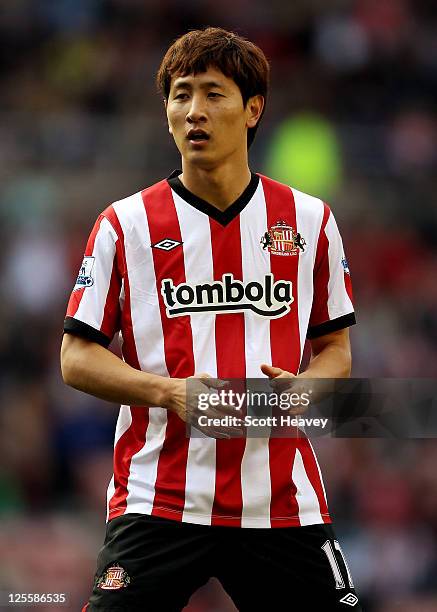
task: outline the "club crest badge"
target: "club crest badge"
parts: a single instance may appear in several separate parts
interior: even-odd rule
[[[117,562],[106,569],[100,578],[97,583],[97,587],[106,590],[115,590],[127,587],[130,582],[130,578],[126,571]]]
[[[272,255],[289,256],[298,255],[299,251],[305,252],[306,243],[303,237],[291,226],[282,220],[279,220],[265,232],[260,242],[263,246],[263,250],[268,250]]]

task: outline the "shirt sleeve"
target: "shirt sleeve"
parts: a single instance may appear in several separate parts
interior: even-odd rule
[[[122,268],[119,255],[119,239],[116,232],[106,217],[101,213],[94,226],[88,240],[83,259],[76,282],[70,297],[64,323],[64,332],[81,336],[107,347],[110,343],[114,335],[120,328],[120,295],[122,288]]]
[[[314,287],[313,302],[310,317],[307,338],[312,339],[354,325],[356,321],[354,311],[352,289],[349,267],[344,252],[342,240],[334,217],[329,207],[325,203],[323,219],[317,246],[313,277]]]

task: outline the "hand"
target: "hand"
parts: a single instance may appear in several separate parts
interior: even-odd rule
[[[185,379],[179,378],[169,379],[169,388],[168,399],[165,403],[164,407],[176,413],[182,420],[210,437],[217,438],[223,438],[238,437],[243,435],[242,421],[238,413],[235,408],[227,405],[210,406],[205,410],[199,409],[199,394],[210,395],[212,389],[220,390],[224,386],[222,381],[212,378],[208,373],[201,373]],[[233,417],[231,424],[227,425],[199,425],[199,419],[202,416],[211,419],[222,419],[227,416]],[[190,394],[187,402],[187,381],[189,381],[189,388]]]
[[[260,367],[261,371],[271,379],[282,378],[295,378],[296,376],[289,372],[278,367],[270,366],[266,364],[262,364]]]
[[[280,394],[294,395],[308,392],[307,386],[304,384],[300,384],[299,377],[288,371],[282,369],[278,367],[263,364],[259,367],[263,373],[268,376],[271,381],[270,384],[273,390]],[[308,408],[307,402],[305,405],[299,404],[295,405],[287,411],[289,414],[294,415],[303,414]]]

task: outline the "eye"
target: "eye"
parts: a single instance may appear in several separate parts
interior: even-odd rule
[[[174,96],[174,99],[180,99],[178,100],[186,99],[188,96],[189,95],[185,93],[181,93]]]
[[[220,96],[222,95],[217,92],[209,92],[208,97],[222,97]]]

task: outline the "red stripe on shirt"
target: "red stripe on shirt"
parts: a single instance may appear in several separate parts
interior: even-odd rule
[[[216,460],[215,493],[212,511],[211,525],[222,524],[225,518],[227,526],[241,526],[242,506],[241,468],[245,447],[245,438],[232,438],[225,440],[219,438],[216,442]],[[216,315],[215,332],[217,371],[218,378],[238,378],[245,379],[246,374],[245,355],[245,326],[243,313],[225,313]],[[221,280],[224,273],[232,273],[234,279],[243,280],[240,228],[239,216],[224,227],[214,220],[210,218],[211,239],[214,280]]]
[[[314,289],[313,303],[309,323],[309,327],[318,325],[329,320],[328,301],[328,287],[330,271],[329,268],[329,256],[328,249],[329,245],[325,230],[330,214],[330,208],[324,203],[324,212],[320,231],[317,246],[313,277]]]
[[[284,256],[270,254],[270,263],[275,282],[281,279],[291,281],[292,285],[293,300],[289,313],[277,319],[272,319],[270,323],[270,329],[272,360],[272,365],[297,374],[300,362],[300,340],[298,314],[298,269],[300,253],[294,255]],[[265,177],[262,177],[267,209],[267,223],[269,229],[279,221],[284,221],[295,230],[300,231],[296,227],[296,212],[293,194],[290,188]]]
[[[120,329],[120,307],[119,300],[121,288],[121,277],[118,272],[117,262],[114,260],[109,287],[104,308],[104,313],[101,325],[100,331],[110,338],[114,336],[115,332]]]
[[[123,230],[115,211],[112,206],[105,210],[104,214],[116,232],[118,237],[116,244],[117,254],[116,261],[118,274],[123,277],[124,283],[124,306],[121,315],[121,327],[123,335],[123,344],[122,348],[123,356],[128,364],[141,371],[133,331],[133,326],[131,312],[131,301],[130,292],[129,271],[127,267]]]
[[[127,505],[128,487],[128,481],[132,457],[142,449],[145,443],[145,438],[149,420],[148,411],[145,407],[131,406],[130,410],[132,421],[129,427],[118,440],[115,446],[113,463],[114,481],[115,492],[109,502],[109,507],[108,518],[110,520],[125,513]]]
[[[74,317],[78,309],[84,293],[85,287],[72,291],[68,304],[66,315],[70,317]],[[101,222],[104,217],[103,215],[100,215],[96,221],[90,234],[87,243],[84,254],[84,256],[92,256],[93,254],[96,237],[99,231]]]
[[[346,291],[352,304],[353,304],[353,294],[350,273],[344,272],[344,280]]]
[[[272,365],[297,374],[299,367],[301,354],[298,313],[298,268],[300,253],[288,256],[270,254],[270,263],[275,282],[280,279],[291,281],[294,300],[289,313],[281,318],[270,320],[270,330]],[[276,519],[290,518],[294,524],[299,525],[298,506],[296,499],[296,487],[292,480],[292,469],[294,461],[297,440],[293,438],[271,438],[269,442],[270,469],[271,481],[271,516],[272,526]],[[296,226],[296,212],[293,194],[289,187],[262,176],[262,180],[266,203],[268,229],[282,219],[295,230],[300,231]]]
[[[118,440],[114,450],[114,483],[115,491],[109,502],[109,519],[122,515],[126,510],[128,491],[128,481],[132,457],[144,447],[146,431],[148,424],[148,410],[144,407],[131,406],[130,409],[132,421],[130,426]],[[112,206],[105,210],[105,214],[118,236],[116,247],[118,251],[118,272],[123,274],[125,299],[124,306],[121,316],[121,326],[123,338],[122,352],[126,363],[140,371],[140,366],[133,332],[129,278],[126,261],[123,229]]]
[[[175,286],[186,281],[183,244],[169,251],[152,248],[153,258],[163,333],[166,365],[170,377],[186,378],[193,375],[195,367],[194,361],[192,331],[189,315],[168,319],[161,291],[162,281],[166,278],[171,278]],[[189,443],[187,436],[187,426],[175,413],[168,411],[166,434],[158,462],[154,502],[151,514],[181,521],[184,508],[185,498],[186,469]],[[170,187],[166,180],[161,182],[142,192],[142,196],[147,216],[152,246],[165,238],[182,242],[180,226]]]
[[[297,440],[299,450],[302,456],[303,463],[308,477],[317,496],[320,508],[320,512],[324,523],[332,523],[331,519],[329,515],[327,503],[324,493],[319,471],[314,454],[314,452],[307,437]]]
[[[330,208],[325,202],[321,228],[319,234],[313,276],[314,290],[313,305],[309,322],[309,326],[316,325],[329,320],[328,301],[328,286],[330,274],[328,249],[329,245],[325,230],[330,214]],[[316,493],[319,502],[321,517],[326,524],[331,522],[321,480],[313,451],[308,440],[304,437],[298,441],[299,449],[302,455],[303,463],[308,477]]]

